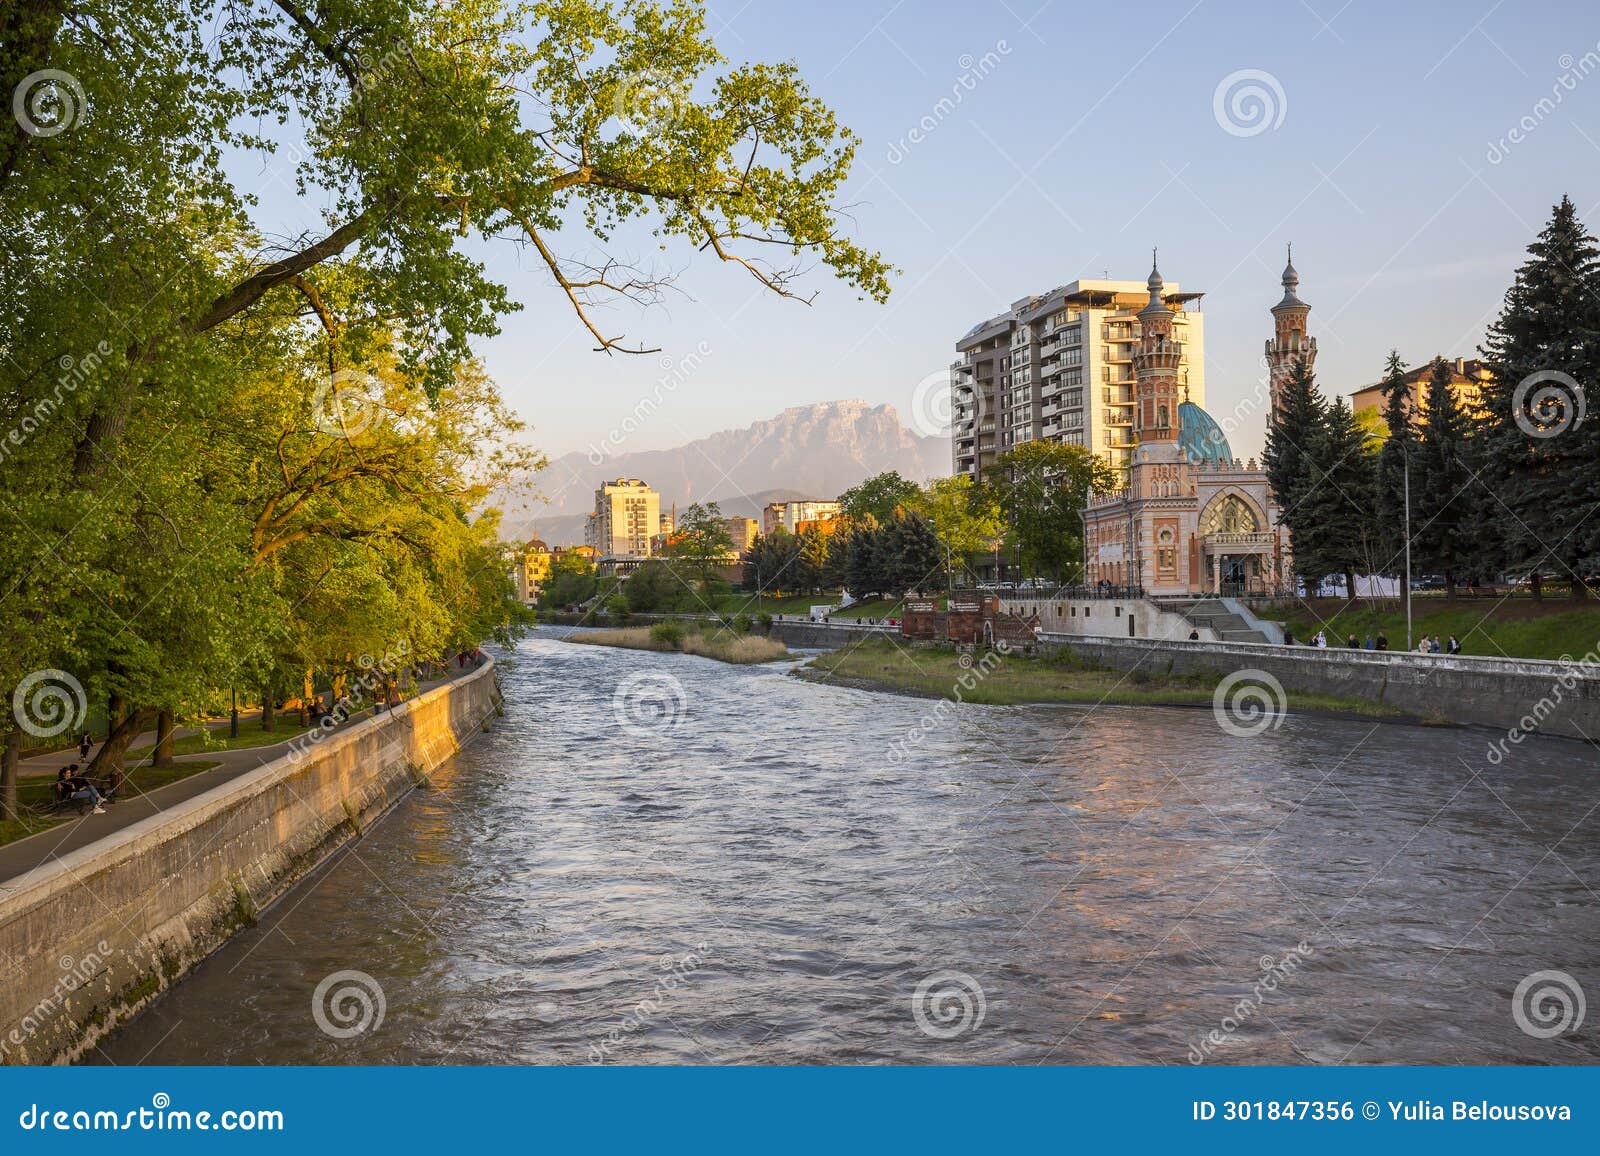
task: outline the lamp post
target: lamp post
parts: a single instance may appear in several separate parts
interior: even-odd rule
[[[239,715],[237,703],[237,694],[236,688],[231,690],[231,697],[232,703],[231,708],[230,737],[237,739],[239,736]]]
[[[1404,594],[1407,634],[1407,651],[1413,648],[1413,632],[1411,590],[1411,544],[1409,488],[1409,438],[1403,449],[1403,475],[1405,552],[1404,575]]]

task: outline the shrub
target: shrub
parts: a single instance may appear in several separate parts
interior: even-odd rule
[[[668,646],[675,650],[681,650],[683,646],[684,631],[682,625],[678,622],[669,620],[656,623],[650,629],[650,637],[653,642]]]
[[[770,635],[774,620],[772,614],[764,611],[757,616],[756,621],[763,635]]]
[[[627,599],[622,593],[618,592],[612,595],[606,602],[606,610],[611,620],[616,623],[625,623],[631,617],[631,609]]]
[[[733,625],[733,629],[740,634],[747,635],[751,633],[754,625],[753,621],[750,615],[746,613],[741,613],[734,620]]]

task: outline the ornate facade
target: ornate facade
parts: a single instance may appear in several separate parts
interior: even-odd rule
[[[1092,496],[1085,512],[1087,579],[1090,584],[1141,587],[1152,596],[1197,597],[1216,594],[1271,593],[1292,586],[1290,541],[1262,467],[1234,458],[1223,430],[1203,408],[1189,400],[1179,385],[1177,370],[1183,352],[1172,326],[1174,314],[1159,271],[1153,267],[1148,283],[1149,301],[1139,313],[1140,337],[1134,356],[1136,445],[1125,490]],[[1284,298],[1273,308],[1274,336],[1266,342],[1270,403],[1275,413],[1283,387],[1298,360],[1314,363],[1317,345],[1305,328],[1310,307],[1297,297],[1298,277],[1291,260],[1283,272]]]

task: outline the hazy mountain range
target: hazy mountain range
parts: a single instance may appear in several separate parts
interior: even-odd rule
[[[603,480],[627,477],[643,479],[661,494],[663,511],[695,502],[717,501],[724,515],[757,517],[768,502],[810,498],[831,498],[867,477],[891,469],[917,481],[950,473],[950,444],[947,438],[922,436],[905,427],[893,406],[872,406],[862,400],[845,400],[795,407],[743,429],[720,431],[673,449],[626,452],[626,439],[603,454],[602,447],[558,457],[529,481],[501,492],[498,503],[503,511],[502,537],[518,541],[536,535],[551,545],[582,543],[584,519],[593,508],[593,491]]]

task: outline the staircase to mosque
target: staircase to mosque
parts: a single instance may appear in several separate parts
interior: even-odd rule
[[[1161,599],[1160,606],[1180,614],[1196,627],[1211,630],[1218,640],[1229,642],[1270,643],[1271,639],[1254,627],[1241,615],[1233,611],[1220,599],[1207,598],[1203,599]]]

